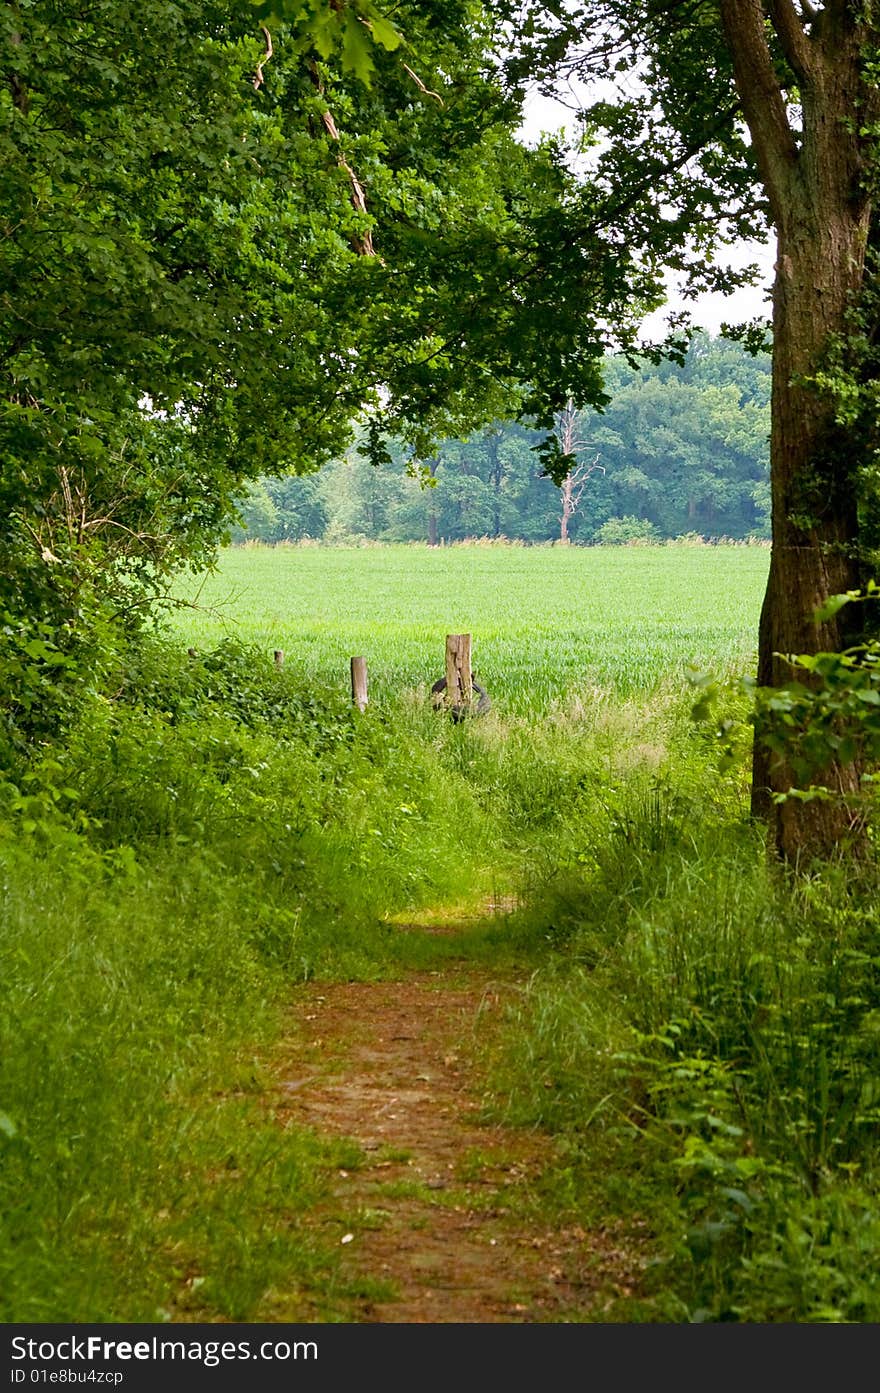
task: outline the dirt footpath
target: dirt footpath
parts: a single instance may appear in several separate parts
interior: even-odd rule
[[[580,1215],[577,1223],[549,1230],[537,1197],[542,1175],[553,1161],[553,1141],[541,1132],[482,1123],[483,1099],[474,1048],[479,1038],[494,1030],[504,1003],[518,988],[515,982],[495,979],[485,970],[451,968],[392,981],[310,985],[297,992],[290,1027],[274,1068],[279,1094],[272,1102],[281,1121],[355,1141],[367,1161],[338,1173],[333,1201],[314,1217],[325,1239],[337,1232],[345,1272],[372,1277],[376,1296],[362,1299],[351,1318],[362,1322],[535,1322],[604,1320],[618,1297],[629,1295],[639,1280],[640,1256],[609,1227]]]

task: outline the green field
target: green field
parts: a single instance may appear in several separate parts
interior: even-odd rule
[[[538,548],[465,545],[433,549],[415,545],[351,549],[296,547],[226,549],[214,574],[178,587],[178,593],[200,607],[178,611],[171,622],[186,644],[208,649],[230,634],[270,649],[279,648],[304,676],[345,684],[350,655],[367,657],[372,693],[381,695],[431,682],[442,674],[446,633],[472,633],[475,675],[507,710],[541,709],[573,689],[609,685],[623,695],[643,691],[694,664],[701,667],[750,663],[755,649],[759,611],[769,564],[769,551],[762,547],[652,547]]]

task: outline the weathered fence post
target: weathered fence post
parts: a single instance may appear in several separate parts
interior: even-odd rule
[[[472,647],[470,634],[449,634],[446,639],[446,705],[460,713],[470,708],[473,698],[473,683],[471,665],[471,653]]]
[[[284,658],[284,654],[283,650],[275,649],[273,651],[274,661],[276,668],[280,668],[283,666]]]
[[[353,656],[350,661],[351,673],[351,688],[352,702],[362,711],[366,708],[368,701],[368,689],[367,666],[365,657],[359,656]]]

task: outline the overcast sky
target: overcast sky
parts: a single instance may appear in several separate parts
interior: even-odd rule
[[[725,253],[729,264],[735,267],[756,263],[762,268],[763,278],[760,285],[741,288],[731,295],[706,294],[693,301],[683,301],[675,292],[675,285],[670,283],[670,297],[666,309],[657,312],[646,319],[643,332],[648,337],[657,337],[662,333],[664,316],[672,309],[687,309],[696,324],[714,334],[718,333],[723,322],[730,324],[743,323],[760,317],[769,319],[771,310],[768,298],[773,276],[774,246],[763,243],[743,243],[736,247],[727,249]]]

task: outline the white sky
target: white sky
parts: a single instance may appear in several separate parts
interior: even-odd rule
[[[772,245],[758,242],[741,244],[723,251],[728,264],[736,268],[756,262],[762,269],[762,282],[756,286],[740,288],[728,297],[719,293],[702,295],[693,301],[686,301],[677,295],[674,283],[670,282],[667,307],[645,318],[643,334],[646,338],[659,337],[663,330],[664,315],[673,309],[687,309],[691,315],[694,323],[717,336],[723,322],[730,324],[744,323],[760,317],[770,318],[769,294],[772,281],[775,252]]]

